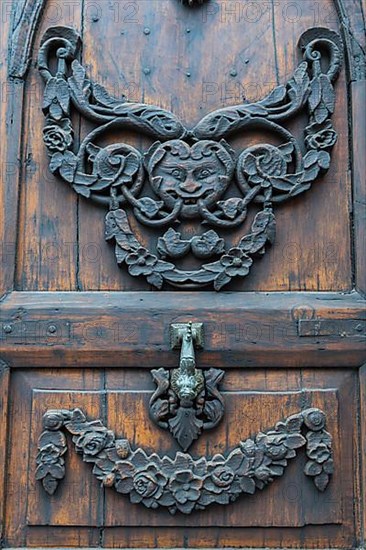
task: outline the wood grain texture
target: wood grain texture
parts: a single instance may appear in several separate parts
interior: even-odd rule
[[[24,83],[20,80],[8,78],[7,66],[9,41],[11,36],[12,26],[11,3],[1,6],[2,30],[0,37],[0,81],[1,85],[0,92],[0,132],[2,136],[7,136],[6,140],[2,138],[1,149],[0,182],[0,228],[0,297],[5,293],[11,291],[14,286],[14,277],[16,258],[16,252],[19,180],[21,169],[19,160],[21,148],[21,133]]]
[[[284,82],[298,64],[297,41],[302,31],[316,22],[314,13],[307,7],[301,6],[301,16],[292,24],[290,34],[286,25],[293,14],[281,5],[272,10],[264,2],[261,14],[230,8],[225,0],[193,10],[171,0],[161,0],[155,6],[148,0],[143,0],[136,4],[96,4],[88,0],[84,4],[83,29],[78,11],[72,22],[84,35],[83,61],[92,77],[118,96],[127,93],[131,99],[153,102],[172,110],[190,125],[212,109],[241,101],[242,94],[249,100],[262,98],[279,82]],[[19,260],[17,274],[17,288],[27,290],[149,290],[149,285],[142,280],[133,280],[126,271],[117,269],[113,255],[113,248],[104,242],[104,210],[81,200],[79,206],[70,189],[50,175],[45,166],[45,154],[37,137],[41,135],[39,102],[28,100],[25,116],[27,151],[25,156],[32,165],[21,195]],[[341,135],[331,174],[326,177],[306,196],[278,209],[279,220],[277,245],[253,268],[252,274],[243,282],[232,283],[232,290],[347,290],[351,288],[349,213],[350,186],[346,168],[348,155],[346,112],[346,88],[344,80],[337,84],[337,120]],[[237,149],[250,142],[263,141],[263,134],[254,133],[233,139],[233,145]],[[127,133],[113,137],[146,148],[150,141]],[[157,239],[154,233],[137,229],[145,246]],[[323,19],[334,12],[329,0],[325,0],[322,10]],[[66,7],[58,24],[71,24]],[[295,133],[302,133],[302,119],[291,124]],[[38,86],[41,81],[32,69],[29,80]],[[332,16],[328,26],[337,28],[337,18]],[[41,167],[44,172],[40,182],[37,173]],[[244,23],[247,31],[244,42],[242,32]],[[90,127],[82,123],[81,134]],[[30,145],[32,137],[38,146]],[[204,55],[208,51],[212,52],[209,58]],[[332,220],[335,209],[339,214]]]
[[[366,122],[364,114],[364,107],[366,103],[366,80],[351,83],[352,109],[352,121],[354,130],[353,139],[353,177],[354,237],[356,287],[361,293],[366,293],[366,255],[364,251],[366,250],[366,158],[364,152],[366,149]]]
[[[366,544],[366,508],[365,504],[366,498],[366,365],[364,365],[359,369],[360,383],[360,429],[361,433],[360,446],[360,450],[359,454],[361,463],[360,464],[361,471],[360,490],[359,494],[360,498],[360,507],[359,505],[358,510],[360,521],[360,535],[361,543]]]
[[[302,366],[342,366],[357,367],[365,361],[365,335],[357,331],[358,323],[354,325],[354,335],[343,338],[329,333],[323,336],[303,337],[298,334],[298,320],[302,318],[338,320],[365,320],[365,306],[363,298],[356,293],[341,295],[329,293],[272,293],[266,294],[246,293],[240,302],[235,293],[161,293],[123,293],[14,293],[3,302],[1,316],[3,330],[0,351],[12,366],[47,366],[51,363],[56,366],[130,366],[146,368],[177,367],[179,353],[170,351],[169,328],[171,323],[192,321],[205,323],[206,339],[205,348],[197,354],[198,367],[221,366],[228,368],[237,367],[264,366],[296,368]]]
[[[184,520],[178,515],[172,517],[157,511],[145,511],[125,501],[125,497],[106,490],[105,498],[91,499],[100,489],[93,481],[90,465],[83,462],[71,448],[67,456],[69,475],[61,495],[49,498],[33,482],[37,436],[41,430],[41,414],[48,408],[73,406],[78,403],[84,408],[97,412],[100,406],[97,399],[107,393],[106,407],[98,412],[107,419],[106,424],[118,434],[129,437],[134,445],[142,445],[148,449],[174,453],[176,449],[158,429],[148,421],[147,407],[143,404],[146,392],[152,394],[151,379],[148,372],[119,370],[108,370],[103,377],[98,371],[47,370],[15,371],[12,393],[11,426],[13,445],[10,450],[9,471],[12,481],[8,495],[6,545],[53,546],[86,546],[87,536],[98,546],[136,548],[190,547],[197,548],[243,547],[243,539],[249,547],[271,546],[280,547],[287,541],[286,546],[300,548],[334,547],[343,548],[353,547],[353,477],[355,473],[353,462],[355,439],[354,428],[356,373],[350,370],[305,369],[301,371],[275,370],[234,370],[227,374],[223,389],[230,411],[216,437],[203,436],[194,446],[192,453],[194,457],[225,451],[239,438],[250,435],[266,425],[272,425],[274,420],[309,404],[325,407],[329,421],[329,431],[333,433],[336,468],[329,495],[315,495],[311,482],[297,475],[302,467],[301,458],[294,460],[283,478],[261,493],[236,502],[226,514],[218,509],[208,510]],[[99,519],[94,515],[98,506],[103,522],[99,524],[99,544],[95,538]],[[21,467],[17,456],[22,456]]]
[[[6,465],[8,429],[8,411],[9,399],[10,377],[10,369],[7,364],[0,360],[0,540],[3,540],[4,534],[5,509],[6,491],[7,482],[6,471]]]
[[[77,200],[66,185],[61,185],[47,168],[47,154],[41,141],[43,130],[42,100],[43,88],[37,69],[33,68],[29,72],[25,89],[25,107],[23,121],[23,147],[21,162],[23,168],[19,200],[18,249],[18,259],[15,283],[16,288],[28,288],[43,290],[77,290],[77,251],[78,247],[77,228]],[[58,24],[81,26],[81,6],[77,4],[69,4],[59,5],[51,2],[46,4],[43,18],[37,34],[33,57],[37,58],[40,37],[53,20]]]

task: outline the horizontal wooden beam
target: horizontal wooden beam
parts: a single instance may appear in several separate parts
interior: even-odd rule
[[[0,329],[0,356],[13,367],[143,367],[177,367],[178,352],[170,350],[169,328],[171,323],[194,321],[204,323],[205,337],[204,350],[198,352],[198,365],[204,367],[223,365],[227,368],[252,367],[359,367],[366,359],[366,337],[363,322],[366,318],[366,301],[355,292],[345,294],[300,292],[286,293],[274,293],[152,292],[79,293],[73,292],[12,292],[1,302]],[[332,321],[326,325],[327,330],[307,330],[304,337],[304,321],[320,321]]]

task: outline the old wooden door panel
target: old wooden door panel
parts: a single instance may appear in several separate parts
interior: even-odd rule
[[[0,130],[7,139],[2,153],[4,189],[3,270],[0,274],[1,301],[0,328],[0,547],[222,548],[226,547],[359,548],[365,544],[365,366],[365,278],[365,129],[360,122],[364,118],[365,86],[365,14],[360,0],[326,0],[310,3],[211,0],[192,9],[175,0],[53,2],[40,0],[14,0],[13,20],[1,5],[5,33],[1,34],[0,78],[6,85],[0,100]],[[345,65],[335,86],[336,102],[333,122],[338,135],[329,172],[305,194],[277,207],[277,241],[246,278],[232,282],[222,294],[205,291],[179,292],[171,287],[159,293],[146,282],[117,267],[113,247],[104,241],[104,209],[78,196],[49,171],[47,153],[42,140],[44,121],[41,111],[43,87],[36,64],[42,34],[53,25],[70,25],[80,32],[83,44],[79,57],[91,77],[116,96],[158,105],[170,110],[191,127],[207,113],[245,100],[256,101],[290,78],[302,58],[296,43],[303,32],[316,25],[341,32],[345,45]],[[301,449],[279,478],[266,488],[226,506],[213,505],[187,516],[131,504],[128,497],[102,487],[67,436],[66,475],[54,495],[48,497],[35,477],[37,445],[45,410],[81,408],[91,420],[100,418],[118,437],[127,437],[133,446],[172,457],[181,449],[169,432],[161,430],[149,418],[149,400],[155,388],[150,369],[177,367],[179,354],[170,350],[169,324],[191,320],[205,323],[205,347],[196,354],[199,368],[217,367],[226,370],[221,387],[226,407],[224,419],[215,430],[204,432],[189,450],[194,459],[231,451],[242,440],[273,427],[280,420],[311,405],[326,412],[328,430],[333,436],[335,471],[326,493],[319,493],[304,472],[306,456]],[[103,144],[124,141],[145,152],[153,140],[125,131],[112,133]],[[237,153],[250,145],[267,141],[267,134],[254,129],[229,141]],[[133,228],[145,246],[155,247],[158,233],[132,221]],[[75,146],[93,126],[74,114]],[[287,126],[300,140],[306,120],[298,115]],[[232,243],[240,237],[239,230],[227,236]],[[11,78],[7,78],[4,60],[8,58]],[[187,229],[190,236],[197,229],[193,222]],[[26,55],[33,57],[27,74]],[[14,36],[9,52],[6,40]]]
[[[277,480],[262,493],[244,497],[228,508],[213,507],[188,519],[178,515],[173,517],[167,512],[152,512],[129,503],[127,498],[107,490],[103,500],[100,484],[92,475],[90,465],[83,463],[70,444],[66,465],[66,477],[56,494],[48,498],[34,478],[34,467],[42,418],[45,409],[81,407],[91,418],[102,418],[107,426],[118,434],[129,439],[134,447],[142,446],[146,451],[172,455],[180,448],[167,434],[148,421],[145,410],[154,387],[149,373],[136,370],[91,371],[61,370],[29,370],[15,371],[12,387],[10,436],[13,442],[10,452],[9,469],[8,504],[11,515],[8,519],[9,544],[29,544],[42,526],[52,526],[52,532],[73,527],[77,532],[84,527],[100,527],[103,536],[110,536],[112,527],[186,527],[188,538],[192,527],[243,527],[298,528],[297,539],[317,525],[325,525],[327,530],[332,526],[351,541],[353,534],[353,486],[357,452],[353,423],[356,371],[338,370],[334,373],[317,369],[305,369],[300,372],[283,370],[233,370],[226,375],[223,390],[227,408],[226,419],[216,432],[216,438],[205,434],[192,448],[192,456],[212,455],[234,447],[239,441],[264,428],[272,426],[276,418],[283,418],[307,406],[317,406],[326,412],[328,421],[327,428],[333,436],[335,474],[328,492],[320,495],[303,474],[304,457],[299,456],[293,460],[284,477]],[[260,545],[260,534],[252,539],[253,544]],[[222,541],[229,540],[223,528]],[[336,538],[329,544],[336,546]],[[23,469],[19,462],[29,466]]]
[[[202,12],[183,10],[177,0],[162,0],[155,5],[151,0],[140,0],[136,6],[121,1],[104,8],[88,0],[82,9],[74,6],[72,18],[66,9],[57,14],[57,25],[71,24],[80,30],[83,41],[82,60],[91,77],[117,96],[125,94],[133,101],[143,101],[170,109],[189,126],[193,126],[202,116],[215,109],[240,102],[242,97],[255,102],[270,92],[277,84],[286,82],[297,67],[300,57],[297,44],[302,33],[316,23],[337,30],[338,21],[332,0],[323,0],[320,16],[307,1],[294,16],[286,3],[280,2],[273,11],[263,4],[259,16],[258,9],[244,3],[235,4],[231,14],[227,2],[202,8]],[[16,287],[23,290],[150,290],[145,280],[131,278],[124,269],[116,270],[113,247],[104,242],[104,210],[77,196],[48,172],[46,151],[41,141],[43,120],[39,113],[42,89],[37,69],[32,69],[27,80],[24,127],[23,180],[20,196],[19,237],[23,244],[18,251]],[[272,251],[253,266],[253,274],[243,280],[232,283],[232,290],[321,290],[346,291],[352,288],[349,218],[351,196],[347,159],[349,155],[348,127],[344,123],[347,101],[346,73],[344,69],[336,85],[337,100],[334,123],[339,135],[329,173],[306,194],[278,208],[277,238]],[[243,137],[233,139],[231,144],[239,151],[256,141],[263,142],[264,132],[251,132]],[[152,140],[124,132],[119,136],[132,145],[147,149]],[[37,33],[38,41],[55,16],[55,8],[51,4]],[[146,244],[154,244],[156,240],[137,224],[138,233]],[[295,119],[290,126],[297,134],[303,131],[303,120]],[[80,136],[84,136],[91,125],[82,121]]]

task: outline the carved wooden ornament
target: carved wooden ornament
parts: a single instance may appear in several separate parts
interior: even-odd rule
[[[332,437],[325,429],[325,414],[317,408],[310,408],[277,423],[274,429],[259,433],[255,436],[244,441],[226,455],[217,454],[210,459],[203,457],[194,460],[190,455],[179,452],[172,458],[155,454],[148,455],[142,448],[131,450],[128,440],[120,439],[99,420],[89,421],[81,410],[48,410],[43,418],[44,430],[39,439],[37,460],[36,479],[41,481],[46,492],[51,495],[55,492],[59,483],[65,477],[65,465],[64,456],[67,451],[67,441],[63,431],[71,433],[76,451],[82,455],[84,461],[93,464],[93,472],[105,487],[112,487],[119,493],[129,495],[131,503],[140,503],[149,508],[165,507],[173,514],[179,511],[188,515],[194,510],[203,510],[212,503],[224,505],[234,501],[242,494],[252,494],[263,489],[277,477],[281,477],[290,459],[296,456],[296,450],[302,447],[306,448],[307,461],[304,470],[305,474],[311,477],[319,491],[325,491],[333,471],[332,447]]]
[[[76,57],[80,40],[73,28],[55,27],[47,30],[43,38],[39,56],[39,70],[45,82],[43,110],[46,117],[44,140],[50,157],[49,168],[83,197],[96,201],[107,208],[105,238],[114,243],[117,264],[126,266],[130,275],[143,277],[158,290],[166,283],[185,288],[197,288],[211,284],[217,290],[223,289],[233,278],[247,276],[255,257],[262,256],[275,238],[275,205],[309,190],[313,182],[330,167],[331,151],[338,138],[331,121],[335,103],[333,84],[339,73],[342,62],[342,42],[337,33],[323,28],[310,29],[301,36],[299,46],[303,53],[303,59],[287,84],[278,86],[266,97],[256,103],[245,103],[217,110],[207,115],[189,130],[173,113],[152,105],[129,102],[127,98],[115,99],[99,84],[91,82]],[[106,146],[99,145],[99,140],[114,130],[123,128],[146,134],[157,140],[146,152],[140,151],[126,143],[116,143]],[[277,144],[265,143],[251,146],[238,154],[234,152],[227,141],[234,132],[242,134],[254,126],[272,134]],[[78,150],[74,148],[71,106],[95,124],[95,129],[84,138]],[[162,231],[154,249],[148,250],[134,234],[131,215],[144,227]],[[282,123],[303,111],[307,112],[308,120],[302,145]],[[242,234],[233,247],[226,244],[228,229],[241,227],[247,219],[250,204],[261,207],[252,220],[249,232]],[[201,223],[196,235],[188,237],[184,234],[184,224],[196,219]],[[189,255],[196,267],[188,269],[179,266],[180,260]],[[50,69],[54,56],[57,61],[55,71]]]

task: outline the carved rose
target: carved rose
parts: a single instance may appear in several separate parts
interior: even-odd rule
[[[256,455],[257,447],[255,443],[252,439],[249,439],[244,442],[241,442],[240,445],[241,450],[246,457],[250,458],[254,458]]]
[[[62,426],[64,421],[64,419],[63,415],[61,411],[54,410],[50,410],[44,415],[43,420],[43,424],[45,429],[53,431],[59,430]]]
[[[314,431],[319,431],[323,429],[325,425],[325,420],[326,420],[324,412],[318,409],[313,408],[308,410],[304,414],[304,422],[306,426],[310,429]]]
[[[193,254],[198,258],[208,258],[216,254],[221,254],[224,250],[224,241],[215,231],[211,230],[206,232],[202,236],[193,237],[191,242],[191,246]]]
[[[66,449],[58,447],[52,444],[48,444],[39,451],[37,458],[37,462],[38,466],[36,472],[36,480],[44,479],[48,474],[54,478],[58,479],[62,479],[65,473],[64,464],[64,460],[62,459],[62,455],[66,450]]]
[[[56,464],[61,455],[61,450],[53,444],[49,444],[40,451],[39,457],[40,463],[48,465],[52,464]]]
[[[329,449],[326,444],[322,443],[319,443],[318,445],[311,447],[313,448],[308,449],[307,454],[309,458],[315,461],[320,464],[321,464],[326,461],[330,458],[330,453]]]
[[[229,277],[242,276],[247,276],[249,269],[253,262],[251,258],[244,253],[241,249],[237,248],[232,248],[228,253],[223,256],[220,260],[221,265],[224,267],[224,271]]]
[[[305,139],[306,146],[310,149],[318,150],[319,149],[329,149],[333,147],[337,141],[337,134],[334,130],[330,119],[322,125],[314,123],[307,128],[307,136]]]
[[[143,470],[137,470],[130,462],[124,461],[119,461],[116,466],[119,474],[115,483],[117,491],[124,494],[130,494],[130,499],[134,504],[153,497],[155,501],[159,499],[163,493],[164,488],[167,484],[168,481],[166,477],[158,468],[155,464],[148,464]]]
[[[71,146],[73,141],[71,122],[67,119],[63,119],[57,124],[49,124],[44,128],[43,132],[43,136],[44,142],[48,149],[52,153],[59,152],[63,153]]]
[[[231,468],[226,465],[219,465],[212,471],[210,476],[205,480],[204,487],[211,492],[218,494],[228,490],[232,484],[234,480],[235,476],[235,472]]]
[[[157,263],[157,257],[149,253],[145,248],[142,247],[137,250],[129,254],[126,259],[126,263],[128,266],[129,273],[134,276],[138,276],[143,275],[147,276],[152,274]]]
[[[163,492],[163,488],[167,485],[167,479],[158,469],[153,463],[152,465],[147,466],[146,470],[138,472],[133,479],[134,489],[138,496],[138,497],[133,498],[131,494],[131,500],[134,502],[140,502],[144,498],[148,498],[154,496],[155,499],[159,499]]]
[[[105,428],[95,428],[90,431],[84,432],[81,436],[77,437],[75,442],[77,450],[87,456],[95,456],[102,450],[113,442],[114,436],[113,432],[110,431]]]
[[[280,439],[266,438],[263,442],[264,446],[264,451],[266,455],[274,460],[280,460],[286,457],[288,450],[284,443],[284,441]]]
[[[200,495],[200,490],[202,486],[203,480],[195,475],[189,470],[182,470],[175,473],[170,480],[169,487],[177,502],[184,505],[188,501],[194,502],[198,500]]]

